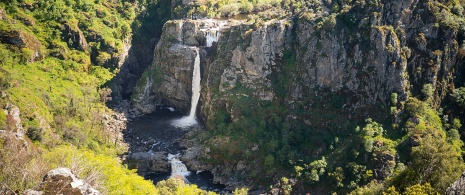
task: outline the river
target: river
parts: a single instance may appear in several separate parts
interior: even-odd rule
[[[178,143],[184,134],[193,129],[203,129],[203,126],[199,123],[193,125],[189,127],[176,127],[172,122],[184,118],[183,114],[170,107],[162,107],[155,112],[150,114],[135,118],[127,125],[128,131],[124,137],[132,137],[129,145],[130,149],[129,150],[133,152],[158,152],[163,151],[174,155],[182,153],[183,148],[180,147]],[[202,189],[212,191],[223,191],[224,185],[213,184],[213,175],[208,171],[204,171],[200,172],[189,170],[189,174],[185,176],[188,183],[195,184]],[[151,180],[155,183],[167,179],[171,176],[171,173],[150,173],[144,177]]]

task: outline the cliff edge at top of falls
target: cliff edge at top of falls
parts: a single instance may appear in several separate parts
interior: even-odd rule
[[[171,105],[188,114],[192,91],[192,75],[196,53],[195,47],[201,48],[200,52],[201,58],[201,69],[204,70],[206,52],[204,48],[211,45],[212,41],[217,42],[217,35],[221,34],[222,30],[230,25],[237,25],[238,21],[229,22],[224,20],[205,19],[201,20],[171,20],[164,24],[162,35],[154,51],[154,59],[151,66],[144,72],[136,88],[132,99],[135,107],[139,109],[144,113],[150,113],[154,111],[158,105],[166,104]]]

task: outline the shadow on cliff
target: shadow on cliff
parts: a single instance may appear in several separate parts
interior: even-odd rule
[[[113,79],[106,83],[105,86],[111,87],[112,93],[112,100],[108,102],[108,106],[114,105],[118,104],[121,100],[127,100],[131,97],[133,90],[144,71],[149,67],[152,62],[154,49],[162,33],[162,28],[165,22],[169,20],[171,13],[170,8],[171,4],[171,0],[160,0],[146,6],[146,10],[139,14],[131,25],[133,32],[130,49],[120,68],[120,70]]]

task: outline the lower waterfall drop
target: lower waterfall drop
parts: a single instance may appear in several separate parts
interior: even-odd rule
[[[173,177],[185,180],[186,181],[187,181],[186,176],[187,176],[191,173],[187,170],[187,167],[178,159],[178,155],[168,154],[168,155],[167,159],[171,166],[171,177]],[[180,177],[182,178],[179,178]]]
[[[199,48],[195,47],[196,55],[194,63],[193,77],[192,82],[192,92],[191,105],[190,114],[187,116],[177,120],[173,121],[172,124],[177,127],[184,128],[190,127],[191,126],[197,124],[196,116],[196,112],[198,103],[200,96],[201,82],[200,61]]]

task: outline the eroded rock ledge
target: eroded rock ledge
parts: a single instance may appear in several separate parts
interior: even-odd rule
[[[102,194],[84,181],[78,178],[67,168],[58,168],[48,172],[44,178],[41,184],[34,188],[24,191],[23,194],[28,195],[34,195],[61,194],[84,195],[98,195]]]

